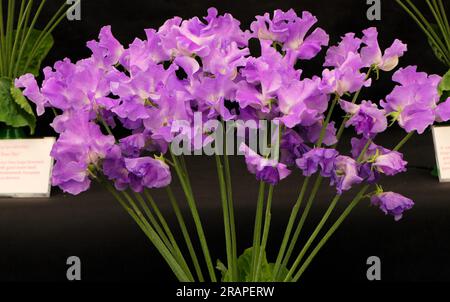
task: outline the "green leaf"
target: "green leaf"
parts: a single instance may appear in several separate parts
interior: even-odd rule
[[[438,87],[439,95],[442,95],[444,92],[449,91],[450,91],[450,69],[442,78],[442,79]]]
[[[25,69],[25,65],[29,59],[30,54],[31,56],[32,49],[40,35],[41,35],[42,31],[36,29],[32,29],[30,35],[22,53],[22,57],[19,62],[18,70],[21,71],[21,74],[30,73],[38,77],[42,62],[43,61],[54,44],[54,39],[50,34],[45,38],[41,41],[39,46],[31,59],[27,69]],[[28,31],[28,29],[25,30]]]
[[[450,69],[442,78],[442,79],[438,87],[438,91],[440,98],[440,102],[443,102],[447,100],[450,96]]]
[[[248,282],[252,281],[251,278],[251,268],[252,264],[253,248],[247,248],[244,252],[238,259],[238,264],[239,278],[241,282]],[[258,281],[265,282],[272,281],[272,265],[269,265],[268,261],[264,252],[261,267],[259,271]]]
[[[34,134],[36,123],[36,118],[33,112],[31,107],[26,99],[23,95],[21,91],[13,86],[12,80],[7,78],[0,78],[0,121],[12,127],[30,127],[30,133]]]
[[[435,40],[428,39],[429,44],[431,47],[436,57],[437,58],[443,63],[447,65],[446,58],[446,56],[436,42],[433,41]],[[444,41],[444,38],[441,36],[438,25],[436,24],[431,24],[431,25],[435,31],[439,38],[439,40]]]
[[[232,280],[229,280],[229,275],[227,267],[219,260],[217,260],[216,270],[217,268],[221,273],[222,278],[221,279],[222,282],[228,282]]]

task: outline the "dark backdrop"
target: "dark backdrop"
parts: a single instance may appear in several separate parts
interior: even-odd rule
[[[39,200],[16,200],[0,199],[0,281],[27,280],[65,281],[66,257],[76,255],[82,259],[83,281],[174,281],[173,277],[153,247],[119,206],[101,189],[94,187],[91,191],[76,197],[64,195],[54,189],[54,198]],[[322,282],[353,281],[366,282],[366,258],[375,254],[382,259],[382,278],[386,281],[450,281],[450,273],[448,232],[450,224],[450,186],[438,183],[427,168],[434,165],[433,149],[431,137],[429,131],[423,136],[412,140],[404,152],[411,168],[407,174],[384,181],[385,188],[403,193],[416,201],[416,206],[399,224],[366,203],[362,203],[320,254],[305,275],[305,280]],[[436,60],[424,36],[406,14],[395,5],[394,1],[382,0],[382,21],[371,22],[366,19],[367,1],[344,0],[328,1],[309,0],[283,1],[192,1],[182,0],[160,1],[130,0],[124,1],[82,0],[82,20],[63,23],[54,33],[56,43],[45,63],[50,64],[65,57],[77,60],[89,55],[85,42],[96,37],[101,26],[111,24],[115,36],[126,45],[136,37],[143,37],[144,28],[160,26],[166,19],[176,15],[184,17],[203,16],[209,6],[216,6],[221,13],[230,12],[247,27],[255,15],[279,8],[285,9],[308,10],[318,17],[320,26],[330,34],[333,43],[348,31],[358,32],[370,26],[378,26],[382,48],[387,47],[396,37],[409,44],[409,51],[401,61],[401,65],[416,64],[424,71],[442,74],[446,71]],[[214,164],[210,159],[192,158],[189,162],[199,203],[214,258],[225,260],[220,210]],[[251,239],[257,184],[253,177],[247,173],[241,159],[232,158],[238,225],[239,251],[249,246]],[[276,189],[271,234],[269,241],[269,258],[273,258],[301,179],[297,172]],[[306,226],[310,232],[326,207],[331,193],[325,184]],[[378,100],[393,88],[388,75],[384,75],[366,97]],[[387,147],[391,147],[404,135],[399,130],[381,138]],[[323,56],[304,66],[309,73],[319,73]],[[45,135],[50,133],[49,116],[39,121],[38,134]],[[168,208],[167,200],[163,192],[157,192],[156,197],[162,208]],[[349,199],[345,198],[340,211]]]

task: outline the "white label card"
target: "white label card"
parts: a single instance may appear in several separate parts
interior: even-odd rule
[[[56,138],[44,138],[42,139],[22,139],[0,140],[0,196],[17,197],[49,197],[51,189],[50,179],[53,163],[50,153]]]
[[[435,147],[436,159],[438,170],[439,178],[440,182],[450,182],[450,126],[437,126],[432,128],[434,144]]]

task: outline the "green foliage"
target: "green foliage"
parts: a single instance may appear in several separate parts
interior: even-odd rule
[[[54,43],[51,33],[61,21],[65,19],[67,10],[71,6],[63,0],[58,0],[61,6],[55,13],[42,30],[37,30],[36,25],[40,15],[45,5],[46,1],[39,1],[33,5],[34,2],[29,0],[18,1],[14,0],[8,0],[5,8],[1,5],[0,15],[0,126],[2,122],[10,127],[22,127],[26,126],[30,128],[30,132],[34,133],[36,118],[27,100],[20,90],[14,88],[12,84],[14,79],[26,73],[31,73],[37,77],[43,61],[52,47]]]
[[[231,280],[231,276],[230,278],[227,267],[218,259],[216,268],[221,272],[222,276],[222,282],[228,282],[232,281],[237,282],[251,282],[252,280],[251,272],[252,266],[253,248],[249,248],[244,251],[244,253],[238,257],[238,280]],[[271,282],[273,279],[273,273],[274,263],[269,263],[266,257],[266,253],[264,251],[260,270],[259,271],[259,275],[257,278],[258,282]],[[288,273],[287,268],[283,267],[280,269],[281,274],[281,278],[284,279]]]
[[[21,91],[13,86],[12,80],[5,78],[0,78],[0,121],[11,127],[29,127],[30,131],[30,134],[34,134],[36,123],[36,118],[33,112],[31,107],[28,102],[23,95]]]
[[[54,40],[51,34],[46,35],[41,31],[36,29],[32,29],[28,40],[26,44],[24,44],[24,49],[23,54],[18,63],[18,69],[22,74],[31,73],[35,76],[38,76],[40,71],[42,62],[50,51],[54,44]],[[42,39],[36,48],[33,53],[33,47],[37,44],[38,40],[42,34]],[[31,57],[29,56],[34,55]]]
[[[443,77],[438,87],[439,95],[446,99],[446,98],[450,96],[450,69]]]

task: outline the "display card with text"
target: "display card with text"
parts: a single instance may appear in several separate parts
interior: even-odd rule
[[[441,126],[437,127],[433,127],[433,136],[436,156],[436,160],[438,168],[439,180],[442,182],[450,182],[450,126]]]
[[[50,183],[50,179],[53,162],[50,152],[55,141],[55,138],[43,138],[41,139],[24,139],[0,140],[0,196],[19,197],[49,197],[51,188]]]

